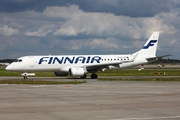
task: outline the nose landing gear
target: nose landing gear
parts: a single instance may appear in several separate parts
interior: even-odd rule
[[[28,77],[28,73],[26,72],[22,72],[21,76],[23,76],[23,79],[27,79]]]
[[[35,73],[32,73],[22,72],[21,76],[23,76],[23,79],[28,79],[28,76],[35,76]]]

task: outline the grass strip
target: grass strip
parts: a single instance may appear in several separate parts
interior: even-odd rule
[[[50,85],[65,84],[79,84],[86,83],[85,79],[84,81],[76,81],[78,80],[72,81],[51,81],[37,80],[21,80],[15,79],[13,80],[0,80],[0,84],[29,84],[44,85]]]
[[[158,69],[160,68],[154,69],[150,69],[148,68],[141,71],[136,70],[138,69],[132,69],[116,70],[107,70],[103,72],[97,72],[98,76],[165,76],[163,75],[170,76],[180,76],[180,69]],[[7,71],[3,69],[0,69],[0,76],[21,76],[21,73],[19,72],[13,72]],[[55,77],[54,72],[35,72],[36,75],[34,76],[39,77]],[[88,74],[89,77],[92,74]]]
[[[180,82],[180,78],[179,77],[175,78],[174,77],[172,78],[98,78],[98,80],[105,81],[175,81]]]

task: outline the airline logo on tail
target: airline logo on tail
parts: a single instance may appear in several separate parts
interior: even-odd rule
[[[147,49],[151,46],[155,46],[153,45],[158,41],[156,40],[153,40],[149,41],[149,42],[145,47],[144,45],[143,49]]]

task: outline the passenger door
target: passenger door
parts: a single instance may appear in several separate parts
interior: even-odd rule
[[[29,63],[30,67],[34,67],[35,63],[35,61],[33,56],[29,56]]]

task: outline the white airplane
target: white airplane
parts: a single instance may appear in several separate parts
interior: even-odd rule
[[[159,32],[154,32],[150,37],[141,50],[138,51],[132,54],[126,54],[120,55],[122,54],[112,55],[49,55],[43,56],[45,55],[37,56],[27,56],[21,57],[16,60],[6,67],[6,70],[11,71],[23,72],[24,79],[27,79],[28,73],[26,72],[33,72],[42,71],[40,72],[46,71],[50,71],[54,72],[56,76],[67,76],[69,75],[73,77],[77,77],[86,78],[86,74],[88,73],[92,73],[91,78],[93,79],[97,79],[98,77],[97,73],[95,72],[102,71],[103,71],[107,69],[119,69],[137,66],[143,64],[144,64],[155,61],[159,59],[170,55],[158,56],[156,56],[157,44],[158,44]]]

